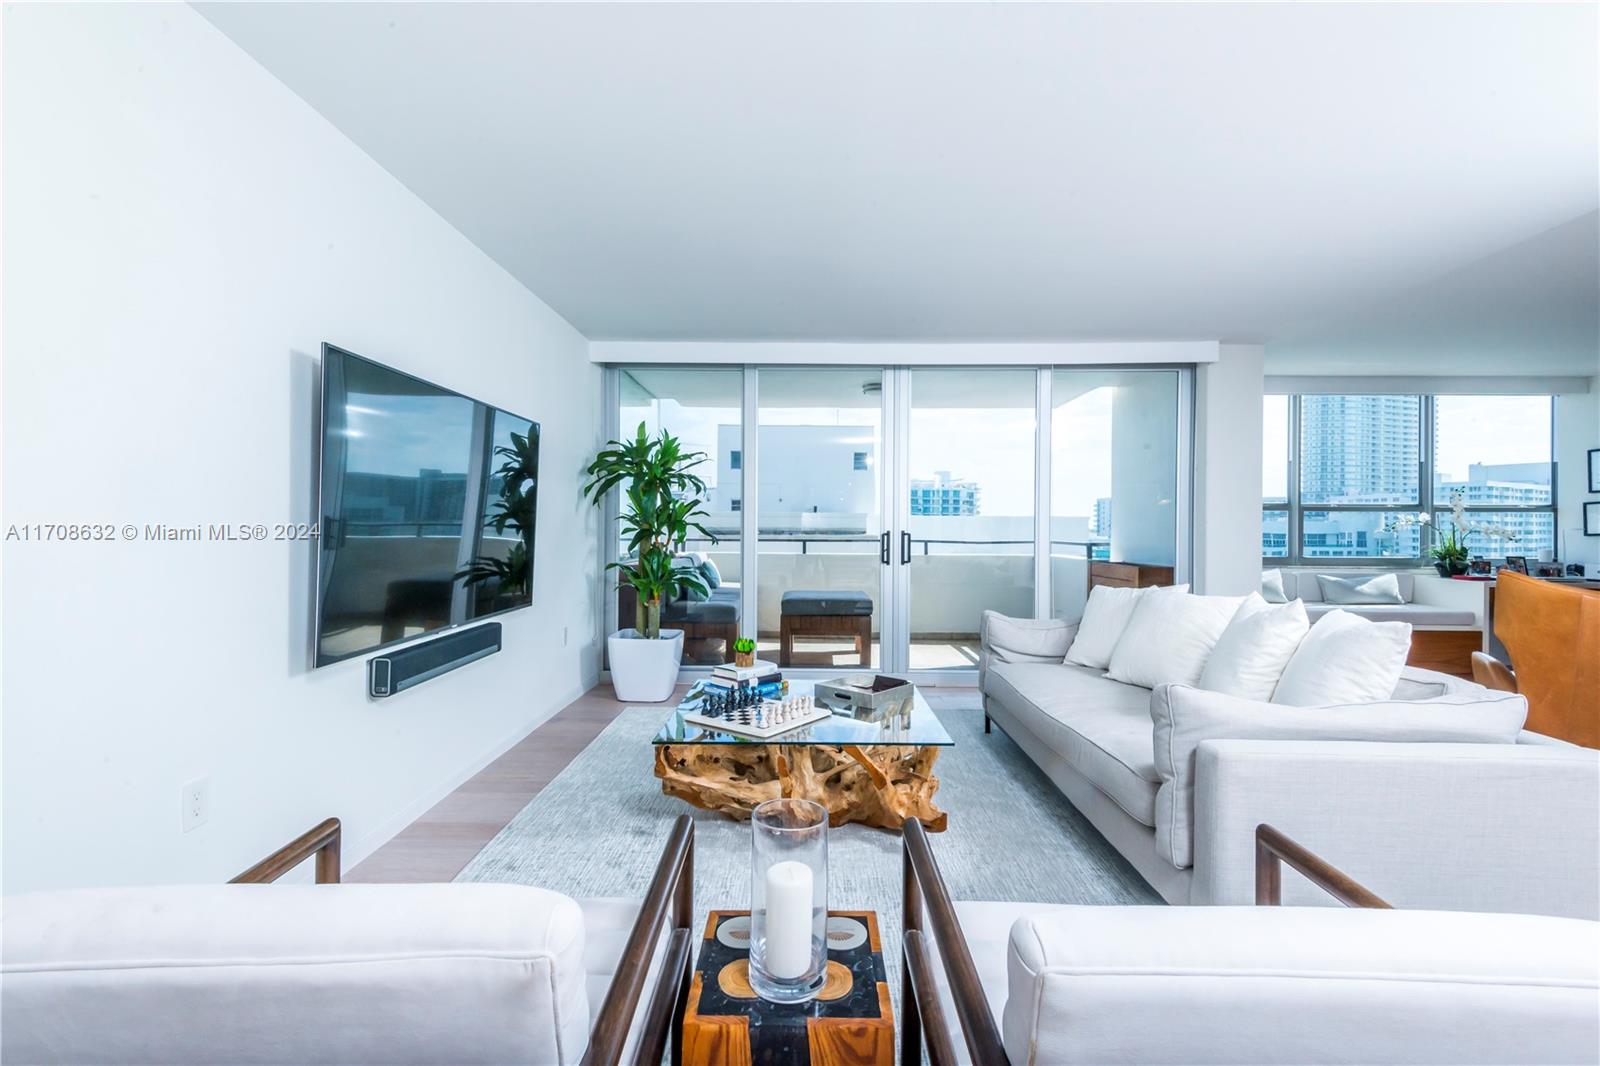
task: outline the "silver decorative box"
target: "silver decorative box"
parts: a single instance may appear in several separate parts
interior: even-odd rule
[[[837,714],[842,714],[862,720],[875,721],[899,715],[908,715],[912,707],[914,692],[913,684],[905,679],[864,672],[814,683],[814,698],[817,704],[827,706]]]

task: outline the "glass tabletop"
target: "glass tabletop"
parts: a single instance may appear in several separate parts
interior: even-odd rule
[[[909,697],[869,711],[854,709],[842,703],[826,704],[834,712],[831,717],[771,737],[757,738],[719,731],[684,721],[684,715],[699,712],[701,683],[696,683],[672,712],[654,738],[653,744],[786,745],[824,745],[951,746],[955,743],[917,688],[911,685]],[[789,696],[815,695],[812,682],[795,681],[790,683]]]

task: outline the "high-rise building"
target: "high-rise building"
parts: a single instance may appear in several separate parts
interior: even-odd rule
[[[937,471],[933,479],[912,479],[911,484],[910,514],[915,515],[938,515],[973,516],[978,514],[980,489],[976,482],[954,480],[949,471]]]
[[[1099,537],[1109,537],[1111,532],[1112,510],[1112,499],[1108,497],[1096,498],[1090,526],[1090,532]]]

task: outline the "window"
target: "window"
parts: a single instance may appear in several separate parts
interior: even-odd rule
[[[742,451],[734,449],[729,451],[730,467],[733,470],[742,470]]]
[[[853,453],[853,470],[858,471],[864,471],[868,470],[868,453],[859,451]]]
[[[741,500],[737,498],[734,498],[730,500],[731,505],[730,510],[735,513],[742,511]]]
[[[1318,560],[1388,560],[1421,565],[1433,538],[1414,521],[1416,513],[1433,512],[1435,524],[1452,521],[1452,503],[1460,502],[1471,554],[1494,558],[1553,549],[1555,516],[1552,489],[1552,397],[1373,395],[1266,396],[1264,410],[1262,558],[1300,563]]]

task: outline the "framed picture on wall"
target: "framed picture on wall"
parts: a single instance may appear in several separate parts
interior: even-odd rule
[[[1593,493],[1600,493],[1600,448],[1588,449],[1587,458],[1588,492]]]
[[[1583,531],[1585,536],[1600,536],[1600,501],[1588,501],[1583,504]]]

